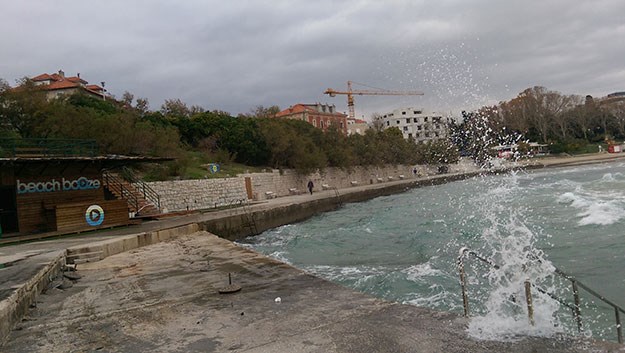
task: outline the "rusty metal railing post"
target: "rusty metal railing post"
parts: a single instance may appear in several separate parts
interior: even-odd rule
[[[531,284],[529,278],[524,281],[525,287],[525,294],[527,303],[528,315],[529,322],[532,327],[535,323],[534,318],[533,306],[531,290]]]
[[[576,280],[572,280],[572,286],[574,298],[574,317],[577,324],[578,329],[578,333],[582,331],[582,322],[580,304],[579,290],[577,284]]]
[[[469,316],[469,306],[467,293],[466,284],[466,275],[464,269],[464,265],[461,263],[459,267],[461,285],[462,291],[462,295],[464,312],[464,316],[467,317]]]
[[[463,303],[464,312],[464,316],[467,317],[469,316],[469,305],[467,293],[466,279],[466,275],[464,270],[464,266],[463,259],[465,251],[469,249],[466,248],[461,248],[459,252],[459,256],[457,261],[460,277],[461,286]]]
[[[622,327],[621,323],[620,316],[619,308],[616,307],[614,308],[615,312],[616,325],[618,342],[621,344],[623,344],[623,338]]]

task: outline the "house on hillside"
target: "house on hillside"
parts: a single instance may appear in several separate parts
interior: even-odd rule
[[[413,140],[418,143],[445,138],[449,136],[449,125],[452,119],[433,112],[424,112],[423,109],[407,108],[399,108],[382,116],[383,119],[384,129],[395,127],[401,131],[405,139]]]
[[[346,136],[348,126],[346,114],[336,112],[336,109],[334,105],[323,104],[319,103],[313,104],[303,104],[299,103],[277,113],[274,117],[279,118],[285,118],[305,121],[310,124],[325,131],[327,131],[330,126],[334,126]]]
[[[66,77],[64,71],[60,70],[56,73],[51,74],[45,73],[31,78],[35,85],[39,87],[46,92],[48,99],[53,99],[62,96],[82,92],[99,98],[106,99],[106,92],[103,87],[93,84],[88,84],[88,82],[82,79],[78,73],[77,76]]]

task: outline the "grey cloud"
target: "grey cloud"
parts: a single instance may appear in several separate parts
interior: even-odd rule
[[[437,111],[457,111],[512,98],[525,88],[540,85],[569,94],[603,95],[623,88],[625,73],[623,67],[625,28],[621,18],[625,10],[625,3],[619,0],[604,0],[576,3],[564,0],[529,1],[445,0],[434,2],[402,0],[384,1],[194,1],[112,1],[96,3],[61,0],[52,2],[40,0],[5,4],[0,19],[0,30],[8,35],[0,37],[0,77],[12,82],[19,77],[64,69],[68,73],[80,72],[90,82],[106,81],[108,90],[119,96],[126,90],[150,100],[152,109],[157,109],[164,99],[175,98],[210,109],[226,110],[234,114],[246,112],[257,105],[286,107],[294,103],[323,101],[336,104],[339,110],[347,110],[345,97],[326,98],[322,93],[326,88],[345,89],[347,79],[389,89],[425,91],[424,97],[357,97],[356,108],[359,115],[390,110],[398,106],[409,105]]]

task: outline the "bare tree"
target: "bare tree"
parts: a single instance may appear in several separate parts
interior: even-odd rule
[[[377,132],[384,130],[384,121],[382,116],[378,113],[373,113],[371,116],[372,125],[372,129],[375,131],[379,131]]]
[[[270,118],[275,116],[280,110],[279,106],[273,105],[269,107],[265,107],[262,105],[257,105],[247,113],[243,114],[239,114],[239,117],[256,118]]]
[[[575,124],[576,130],[584,139],[588,139],[589,135],[592,131],[594,116],[594,112],[592,112],[596,109],[593,104],[592,106],[586,105],[581,105],[576,107],[569,111],[572,121]]]
[[[147,98],[137,98],[135,108],[141,112],[143,114],[147,113],[149,109],[149,103]]]
[[[618,102],[612,103],[606,106],[605,110],[609,113],[612,119],[617,132],[621,137],[625,137],[625,101]]]
[[[165,116],[186,117],[190,117],[192,112],[186,104],[179,99],[167,99],[161,107],[161,111]]]
[[[121,102],[126,106],[130,107],[131,106],[134,99],[134,95],[127,91],[125,91],[122,96]]]
[[[547,112],[551,117],[553,124],[553,130],[560,140],[567,140],[571,127],[571,116],[566,113],[576,106],[581,104],[583,100],[582,96],[570,95],[562,95],[556,92],[549,92],[546,96],[545,103]]]

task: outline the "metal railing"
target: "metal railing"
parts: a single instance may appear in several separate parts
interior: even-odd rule
[[[19,157],[51,157],[80,156],[93,157],[97,155],[98,151],[96,140],[72,139],[36,138],[0,138],[0,157],[10,158]]]
[[[243,221],[243,226],[249,228],[250,236],[254,236],[259,234],[256,222],[256,218],[255,213],[251,210],[250,205],[247,199],[242,200],[241,204],[243,208],[243,213],[242,217]]]
[[[134,208],[135,212],[139,212],[140,208],[139,201],[137,197],[134,192],[124,185],[124,181],[120,178],[115,175],[105,171],[103,174],[103,185],[110,191],[123,199],[127,200],[128,204]]]
[[[332,187],[333,191],[334,189],[336,203],[338,207],[341,207],[343,204],[343,202],[338,188],[336,187]]]
[[[582,331],[582,325],[581,304],[579,292],[579,288],[583,289],[588,293],[614,309],[617,335],[617,339],[620,344],[623,344],[623,337],[620,313],[625,313],[625,310],[613,302],[607,299],[602,295],[593,290],[570,275],[556,268],[554,272],[557,275],[571,282],[573,294],[573,302],[572,304],[554,294],[547,291],[530,282],[529,278],[525,280],[524,285],[526,301],[528,312],[528,319],[531,325],[534,325],[534,311],[531,290],[533,287],[539,292],[548,296],[572,311],[572,315],[577,325],[578,332]],[[460,248],[457,264],[459,272],[462,294],[464,313],[465,318],[469,316],[469,302],[467,292],[467,287],[466,274],[464,268],[464,259],[471,256],[496,269],[501,268],[491,260],[466,247]]]
[[[153,204],[160,212],[161,206],[160,195],[143,181],[137,177],[129,168],[123,167],[121,172],[121,176],[127,181],[131,183],[138,191],[142,193],[145,200]]]

